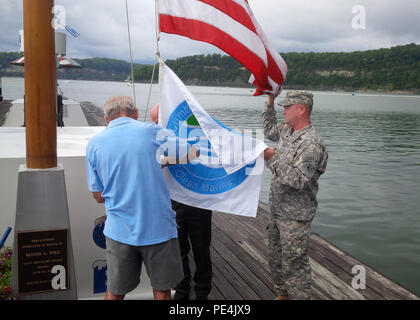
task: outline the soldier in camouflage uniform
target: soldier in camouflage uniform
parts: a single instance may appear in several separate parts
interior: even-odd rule
[[[270,219],[268,227],[268,249],[269,265],[274,281],[278,300],[289,299],[310,299],[311,285],[311,269],[308,256],[308,244],[311,232],[311,222],[316,212],[317,207],[318,177],[325,172],[328,158],[328,153],[322,140],[311,125],[310,118],[313,102],[313,94],[302,91],[289,91],[285,99],[278,104],[284,107],[284,123],[277,124],[274,102],[275,96],[269,95],[262,117],[265,137],[272,141],[278,142],[278,148],[267,148],[264,153],[267,165],[272,172],[272,178],[269,201],[271,210]]]

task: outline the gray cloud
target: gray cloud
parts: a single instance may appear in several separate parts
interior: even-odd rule
[[[22,28],[23,23],[22,6],[22,1],[8,0],[0,0],[0,51],[17,51],[19,42],[18,34],[18,30]]]
[[[420,43],[420,5],[418,0],[406,0],[398,2],[387,0],[343,0],[339,1],[325,0],[304,1],[300,0],[289,1],[281,0],[249,0],[250,5],[267,36],[277,50],[282,52],[295,51],[353,51],[379,48],[405,44],[412,42]],[[63,5],[66,9],[66,22],[81,34],[79,38],[67,37],[67,55],[71,57],[107,57],[128,60],[129,56],[125,6],[125,1],[97,0],[63,0],[54,2],[58,5]],[[156,50],[155,27],[155,0],[129,0],[129,13],[133,51],[133,58],[138,61],[152,61]],[[0,51],[18,51],[18,30],[22,28],[22,1],[10,0],[0,0]],[[221,51],[213,46],[174,35],[161,34],[160,52],[164,59],[196,54],[221,53]],[[366,8],[366,30],[353,30],[352,25],[353,16],[352,8],[360,4]]]

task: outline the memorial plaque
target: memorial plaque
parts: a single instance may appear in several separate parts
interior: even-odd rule
[[[19,294],[25,294],[52,291],[60,289],[68,289],[68,229],[61,229],[59,230],[35,231],[17,233],[18,263],[18,280]]]

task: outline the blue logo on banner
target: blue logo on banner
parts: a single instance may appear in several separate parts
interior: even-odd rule
[[[187,139],[190,144],[195,145],[200,152],[200,157],[193,162],[181,165],[172,165],[168,167],[171,174],[178,183],[190,191],[202,194],[219,194],[233,189],[241,184],[248,176],[245,172],[255,166],[255,161],[250,164],[231,174],[227,174],[224,168],[220,163],[205,134],[199,125],[188,104],[185,100],[173,111],[167,124],[167,128],[173,130],[178,137]],[[219,125],[228,130],[233,131],[220,123],[214,119]]]

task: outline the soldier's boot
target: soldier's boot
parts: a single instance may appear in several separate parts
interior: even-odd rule
[[[290,300],[288,295],[279,295],[273,300]]]

